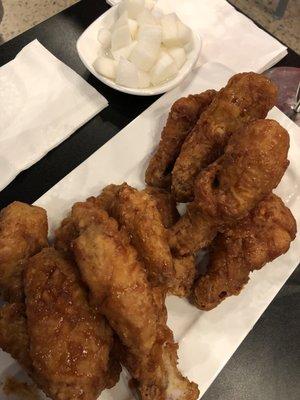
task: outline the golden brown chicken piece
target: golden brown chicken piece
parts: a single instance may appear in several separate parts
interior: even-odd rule
[[[198,396],[198,390],[195,384],[191,383],[178,372],[177,364],[176,346],[170,331],[165,324],[166,314],[163,303],[163,297],[159,290],[150,288],[143,266],[140,262],[136,251],[131,245],[126,231],[119,231],[117,225],[113,225],[107,215],[107,220],[97,224],[93,223],[75,241],[73,246],[75,257],[84,280],[87,284],[93,296],[97,300],[101,310],[110,322],[111,326],[118,335],[125,349],[121,355],[123,362],[137,382],[143,400],[149,399],[154,400],[196,400]]]
[[[193,289],[192,302],[199,308],[205,310],[209,310],[215,307],[228,296],[234,295],[238,295],[249,279],[249,275],[251,271],[260,269],[267,263],[273,260],[288,251],[290,244],[294,239],[296,234],[296,223],[290,211],[284,204],[281,199],[273,194],[266,198],[244,219],[239,224],[227,229],[223,234],[219,234],[212,246],[210,263],[206,274],[197,280]]]
[[[220,223],[233,222],[246,216],[251,209],[278,185],[289,164],[287,159],[289,147],[289,133],[274,120],[258,120],[248,125],[242,133],[234,135],[229,142],[224,155],[198,177],[195,186],[195,205],[201,209],[204,213]]]
[[[106,212],[102,210],[103,202],[94,197],[90,197],[84,202],[79,202],[74,204],[72,208],[71,212],[62,222],[59,228],[55,232],[55,237],[54,244],[55,248],[66,255],[70,258],[72,258],[72,254],[71,245],[73,241],[77,238],[80,232],[80,229],[84,229],[85,227],[90,225],[90,223],[99,221],[100,223],[103,218],[106,218]],[[76,222],[75,224],[74,219]]]
[[[187,136],[193,128],[202,112],[205,111],[212,101],[216,94],[216,91],[212,90],[208,90],[198,95],[189,95],[191,96],[181,98],[174,103],[169,114],[167,122],[161,135],[161,140],[155,153],[151,159],[148,167],[146,171],[145,181],[149,185],[163,188],[170,187],[171,181],[171,172],[182,145]]]
[[[29,354],[34,370],[36,383],[54,400],[68,400],[72,399],[95,400],[101,392],[111,381],[111,374],[115,375],[115,383],[117,380],[119,371],[109,371],[109,357],[112,345],[112,333],[105,320],[92,310],[88,303],[87,295],[82,285],[75,266],[54,249],[48,248],[28,260],[24,274],[24,281],[26,300],[27,327],[30,344]]]
[[[167,190],[155,187],[147,186],[145,192],[149,194],[155,201],[163,223],[164,227],[168,229],[175,224],[178,220],[180,216],[176,206],[176,202],[172,196]]]
[[[195,256],[192,255],[183,257],[173,258],[175,271],[175,276],[171,282],[167,293],[180,297],[189,297],[191,290],[193,284],[196,276],[196,263]]]
[[[0,348],[4,351],[10,354],[13,358],[17,360],[22,367],[28,372],[30,376],[33,376],[33,369],[31,359],[29,353],[29,339],[27,329],[25,309],[24,303],[11,303],[3,306],[0,310]]]
[[[193,200],[194,192],[194,184],[196,177],[200,171],[218,158],[222,153],[231,135],[247,125],[252,121],[265,118],[269,110],[275,105],[277,96],[277,88],[268,78],[262,75],[251,72],[234,75],[225,86],[216,96],[206,111],[202,113],[196,125],[182,146],[181,151],[175,163],[172,175],[172,191],[177,201],[181,202],[185,202]]]
[[[289,136],[286,130],[273,120],[257,120],[246,127],[243,132],[233,135],[226,148],[224,155],[198,175],[195,185],[195,201],[188,206],[188,212],[169,230],[170,244],[173,252],[180,255],[191,254],[208,245],[222,226],[233,223],[237,220],[244,218],[256,205],[278,185],[288,165],[287,155],[289,147]]]
[[[117,194],[111,210],[111,214],[118,222],[120,226],[125,228],[131,240],[146,268],[149,281],[155,286],[162,286],[168,287],[169,282],[173,279],[175,271],[171,253],[168,243],[167,232],[162,223],[161,217],[156,205],[155,200],[145,192],[140,192],[124,183]]]
[[[37,253],[44,247],[48,246],[47,239],[48,227],[46,211],[39,207],[29,205],[19,202],[13,202],[0,212],[0,294],[3,299],[7,301],[14,302],[22,301],[24,295],[23,290],[22,274],[24,267],[24,262],[31,256]]]

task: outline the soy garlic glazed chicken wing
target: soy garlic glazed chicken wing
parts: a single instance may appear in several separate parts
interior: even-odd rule
[[[191,254],[208,245],[220,229],[225,226],[245,217],[256,205],[278,185],[289,163],[287,157],[289,146],[289,136],[286,130],[273,120],[258,120],[248,125],[244,130],[233,135],[226,148],[224,155],[198,175],[195,185],[195,200],[188,207],[187,212],[170,230],[170,245],[173,251],[181,255]]]
[[[75,265],[66,259],[58,252],[51,248],[43,250],[28,261],[24,274],[26,302],[27,328],[30,346],[29,353],[34,371],[36,383],[54,400],[68,400],[72,399],[95,400],[105,388],[117,382],[120,369],[110,370],[109,358],[113,342],[111,330],[104,319],[89,306],[86,293],[83,287]]]
[[[182,145],[187,136],[195,125],[201,114],[211,103],[216,94],[215,90],[208,90],[198,95],[192,95],[178,99],[173,105],[170,112],[165,126],[162,132],[160,142],[156,151],[149,163],[146,173],[145,180],[148,185],[157,187],[166,188],[171,186],[171,172]]]
[[[249,215],[231,228],[227,228],[224,233],[219,233],[212,246],[210,254],[210,262],[206,274],[200,278],[195,282],[191,299],[194,305],[203,310],[209,310],[215,307],[227,297],[233,295],[238,295],[244,286],[248,282],[250,272],[260,269],[267,263],[287,252],[296,235],[296,223],[294,218],[290,211],[284,204],[280,198],[273,194],[271,194],[259,203],[257,207],[251,211]]]
[[[265,118],[269,110],[275,105],[277,96],[277,88],[268,78],[262,75],[251,72],[234,75],[226,86],[217,94],[207,110],[202,113],[197,123],[188,137],[183,144],[179,155],[175,163],[172,173],[172,191],[177,201],[182,202],[192,201],[194,194],[194,186],[195,180],[199,172],[217,159],[223,152],[231,135],[243,128],[252,121]]]
[[[151,288],[148,282],[144,267],[139,260],[136,250],[132,246],[126,231],[118,229],[117,223],[113,224],[107,214],[107,220],[100,223],[92,223],[74,242],[73,246],[74,254],[84,280],[88,286],[101,311],[105,315],[113,329],[118,335],[125,349],[121,357],[122,361],[133,377],[143,400],[149,399],[154,400],[197,400],[199,392],[196,385],[190,382],[180,374],[177,368],[177,347],[173,340],[173,335],[166,325],[166,313],[161,292]]]
[[[29,257],[37,253],[44,247],[48,246],[47,238],[48,230],[48,225],[46,211],[39,207],[28,205],[17,201],[12,203],[0,212],[0,295],[4,300],[13,302],[22,300],[24,295],[22,276],[24,264]]]

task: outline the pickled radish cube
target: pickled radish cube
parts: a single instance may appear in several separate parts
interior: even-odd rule
[[[158,58],[160,51],[160,47],[156,47],[147,42],[143,41],[139,41],[133,49],[130,55],[129,60],[137,66],[137,68],[145,72],[151,71],[150,70],[156,62]]]
[[[118,11],[120,16],[124,11],[127,11],[128,13],[129,18],[136,19],[139,14],[144,10],[145,6],[145,0],[124,0],[120,3]]]
[[[162,28],[158,25],[141,25],[139,28],[137,37],[139,41],[141,41],[145,42],[147,46],[150,46],[157,49],[161,46],[162,36]]]
[[[112,31],[124,25],[128,25],[129,22],[127,21],[129,20],[128,16],[128,12],[126,11],[124,11],[120,16],[112,27]]]
[[[145,0],[145,7],[150,10],[152,10],[155,4],[155,0]]]
[[[99,56],[95,61],[93,65],[94,65],[94,69],[100,74],[106,77],[111,79],[115,79],[116,73],[116,61],[107,57]]]
[[[185,50],[181,47],[175,47],[171,48],[168,48],[168,54],[172,57],[175,62],[178,69],[179,69],[182,67],[186,60],[186,55]]]
[[[112,52],[112,55],[115,60],[118,61],[122,58],[128,59],[133,49],[137,43],[137,41],[133,41],[130,45],[123,47],[117,50]]]
[[[138,15],[137,19],[137,23],[140,25],[157,25],[157,20],[151,12],[147,9],[146,8],[143,12]]]
[[[163,44],[167,47],[173,47],[178,45],[178,26],[177,21],[178,23],[178,18],[176,14],[175,15],[174,13],[165,15],[161,18],[162,34],[162,40]]]
[[[116,82],[117,84],[131,88],[138,88],[139,84],[139,76],[137,67],[134,64],[123,58],[121,58],[117,66],[116,71]]]
[[[131,32],[131,38],[134,39],[135,39],[138,28],[138,24],[137,21],[136,21],[132,19],[128,19],[130,34]]]
[[[183,25],[182,21],[178,20],[177,22],[178,36],[178,42],[181,47],[191,41],[192,37],[192,32],[190,28],[184,24]]]
[[[128,46],[132,41],[131,35],[129,27],[129,24],[125,24],[113,30],[111,38],[111,50],[114,51],[126,46]]]
[[[151,82],[150,81],[150,77],[149,73],[147,73],[143,71],[138,71],[139,81],[139,88],[145,88],[149,87]]]
[[[158,85],[170,79],[176,75],[178,73],[178,69],[175,62],[171,56],[167,53],[163,51],[161,51],[159,58],[157,62],[152,69],[150,73],[150,77],[152,85]]]
[[[101,28],[98,33],[98,40],[103,48],[106,49],[111,46],[111,33],[108,29],[102,28]]]

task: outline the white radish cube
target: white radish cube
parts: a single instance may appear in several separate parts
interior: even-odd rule
[[[98,33],[98,40],[103,48],[106,49],[111,46],[111,33],[108,29],[102,28],[101,28]]]
[[[178,37],[178,42],[181,47],[191,41],[192,37],[192,32],[190,28],[184,24],[179,20],[177,21]]]
[[[138,70],[136,66],[134,64],[123,58],[121,58],[117,66],[116,71],[116,83],[120,85],[132,88],[138,88],[139,84],[139,79]]]
[[[111,29],[112,31],[124,25],[127,25],[128,23],[128,12],[126,11],[124,11],[120,16],[112,27]]]
[[[152,10],[155,4],[155,0],[145,0],[145,7],[150,10]]]
[[[139,88],[147,88],[149,87],[151,82],[150,81],[150,77],[149,73],[144,72],[142,71],[138,71],[139,83]]]
[[[100,56],[95,60],[94,64],[93,64],[96,71],[97,72],[102,75],[106,77],[111,79],[115,79],[116,73],[116,64],[115,60],[105,57]]]
[[[176,14],[172,13],[173,14],[168,14],[164,16],[161,18],[162,34],[162,40],[163,44],[167,47],[173,47],[178,45],[178,18]]]
[[[178,69],[179,69],[182,67],[186,60],[186,55],[185,50],[181,47],[175,47],[171,48],[168,48],[168,54],[172,57],[175,62]]]
[[[138,29],[138,25],[137,21],[136,21],[132,19],[128,19],[129,27],[131,35],[131,38],[134,39],[135,39],[136,34]]]
[[[150,73],[151,79],[151,83],[154,85],[158,85],[164,82],[165,82],[173,77],[178,73],[178,69],[175,62],[169,54],[163,51],[161,51],[159,58],[157,62],[152,69]]]
[[[153,47],[150,43],[147,43],[143,41],[139,41],[134,48],[131,53],[129,60],[137,66],[137,68],[145,72],[148,72],[156,62],[158,58],[160,50],[159,46],[158,48]]]
[[[120,16],[124,11],[127,11],[128,13],[129,18],[136,19],[139,14],[144,10],[145,6],[145,0],[124,0],[120,3],[118,11]]]
[[[115,60],[118,61],[122,58],[128,59],[133,49],[137,43],[137,41],[134,41],[129,45],[121,48],[117,50],[112,52],[112,55]]]
[[[126,46],[127,46],[132,43],[131,35],[129,27],[129,24],[125,25],[123,25],[113,30],[111,40],[111,50],[114,51]]]
[[[162,37],[162,28],[158,25],[141,25],[139,28],[137,37],[139,41],[143,41],[146,45],[158,50],[161,45]]]
[[[155,25],[157,24],[157,20],[153,15],[148,9],[145,9],[143,12],[138,15],[137,20],[138,24],[141,25]]]

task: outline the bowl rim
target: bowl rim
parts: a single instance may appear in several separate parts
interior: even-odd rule
[[[174,79],[172,79],[164,83],[163,85],[141,89],[137,88],[130,88],[123,86],[117,84],[113,81],[96,72],[92,66],[87,62],[82,54],[80,47],[84,40],[88,31],[92,29],[93,26],[97,24],[98,21],[104,19],[109,13],[113,14],[119,6],[115,5],[102,14],[85,29],[78,39],[76,43],[76,48],[80,59],[89,72],[99,80],[103,83],[115,90],[125,93],[133,95],[144,96],[149,96],[158,95],[169,91],[178,86],[190,73],[193,69],[199,58],[200,53],[202,45],[202,41],[200,36],[192,29],[194,43],[195,47],[194,50],[194,54],[190,61],[190,66],[182,73],[179,72]]]

